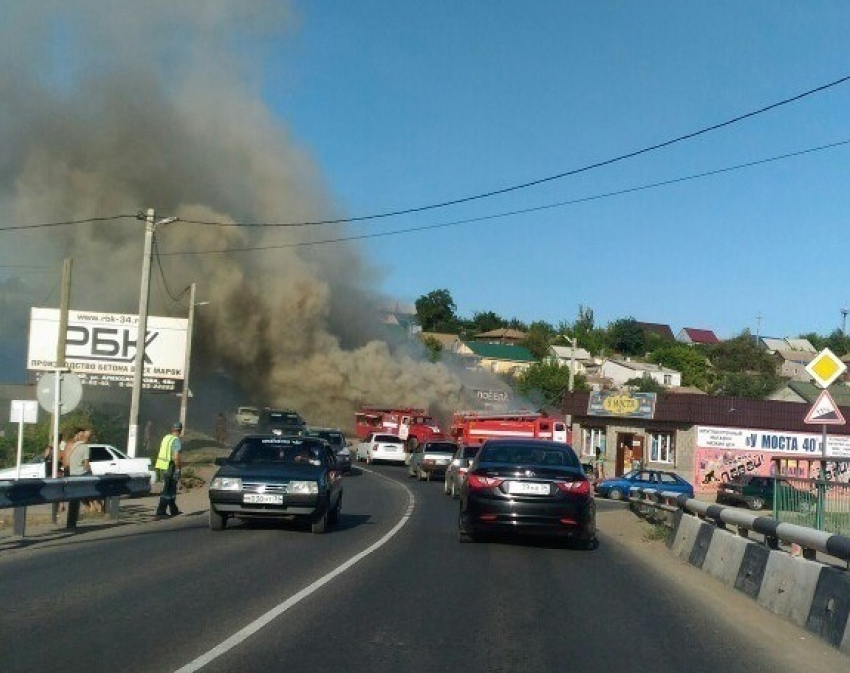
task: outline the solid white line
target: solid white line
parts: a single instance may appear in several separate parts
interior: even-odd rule
[[[377,476],[387,479],[407,491],[409,498],[408,506],[399,522],[379,540],[366,549],[360,552],[341,565],[298,592],[237,632],[209,651],[179,669],[174,673],[191,673],[199,670],[217,658],[240,644],[304,599],[310,596],[323,586],[359,562],[379,549],[395,536],[409,520],[415,507],[415,497],[412,491],[405,485],[381,474],[365,468],[359,468]]]

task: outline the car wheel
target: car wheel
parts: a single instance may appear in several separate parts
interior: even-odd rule
[[[761,510],[765,504],[763,499],[759,497],[754,497],[749,500],[747,504],[750,510]]]
[[[475,536],[466,530],[463,524],[462,517],[459,513],[458,520],[458,536],[459,542],[464,543],[469,543],[475,541]]]
[[[226,526],[228,517],[217,512],[210,506],[209,515],[209,526],[211,530],[218,531],[224,530]]]
[[[322,534],[326,532],[329,520],[329,513],[326,509],[320,518],[315,521],[311,524],[312,533],[317,534]]]
[[[577,540],[575,546],[579,549],[587,551],[591,551],[597,549],[599,545],[598,538],[594,537],[590,538],[584,538]]]
[[[453,479],[451,485],[450,490],[450,494],[453,500],[459,498],[459,493],[457,490],[456,485],[454,480]]]
[[[618,488],[612,488],[609,492],[608,497],[612,500],[616,500],[618,501],[623,499],[624,495],[623,491]]]

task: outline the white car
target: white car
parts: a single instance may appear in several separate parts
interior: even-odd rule
[[[237,412],[235,418],[236,422],[239,427],[246,428],[250,427],[253,428],[257,427],[259,421],[260,413],[258,408],[249,406],[242,406],[237,408]]]
[[[406,455],[404,441],[396,435],[384,433],[372,433],[365,441],[358,444],[356,454],[359,461],[370,464],[379,461],[404,463]]]
[[[148,473],[152,486],[156,480],[156,473],[151,466],[151,460],[147,458],[131,458],[112,445],[91,443],[89,447],[90,457],[89,461],[91,469],[93,475],[98,476],[109,474],[135,474]],[[46,479],[46,466],[42,456],[21,465],[20,477],[30,479]],[[16,480],[17,470],[16,466],[0,470],[0,480]]]

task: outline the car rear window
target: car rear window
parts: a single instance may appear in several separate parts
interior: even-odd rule
[[[309,465],[318,466],[324,463],[325,450],[322,444],[314,440],[293,438],[287,439],[263,438],[247,438],[237,446],[229,458],[229,462],[242,463],[274,463],[290,465]]]
[[[542,465],[580,467],[578,459],[573,452],[558,448],[516,444],[512,445],[485,446],[481,451],[479,462],[483,463],[488,462],[521,465]]]
[[[444,453],[454,454],[457,449],[457,445],[449,442],[430,442],[425,446],[425,450],[429,452]]]
[[[375,435],[375,441],[383,443],[403,443],[400,437],[395,435],[383,434]]]

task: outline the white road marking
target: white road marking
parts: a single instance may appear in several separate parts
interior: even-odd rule
[[[178,669],[174,673],[191,673],[199,670],[217,658],[240,644],[326,584],[359,562],[379,549],[394,537],[409,521],[415,506],[415,496],[408,487],[386,476],[365,468],[360,468],[367,472],[386,479],[407,491],[409,498],[408,506],[399,522],[379,540],[344,563],[295,594],[237,632],[206,653]]]

